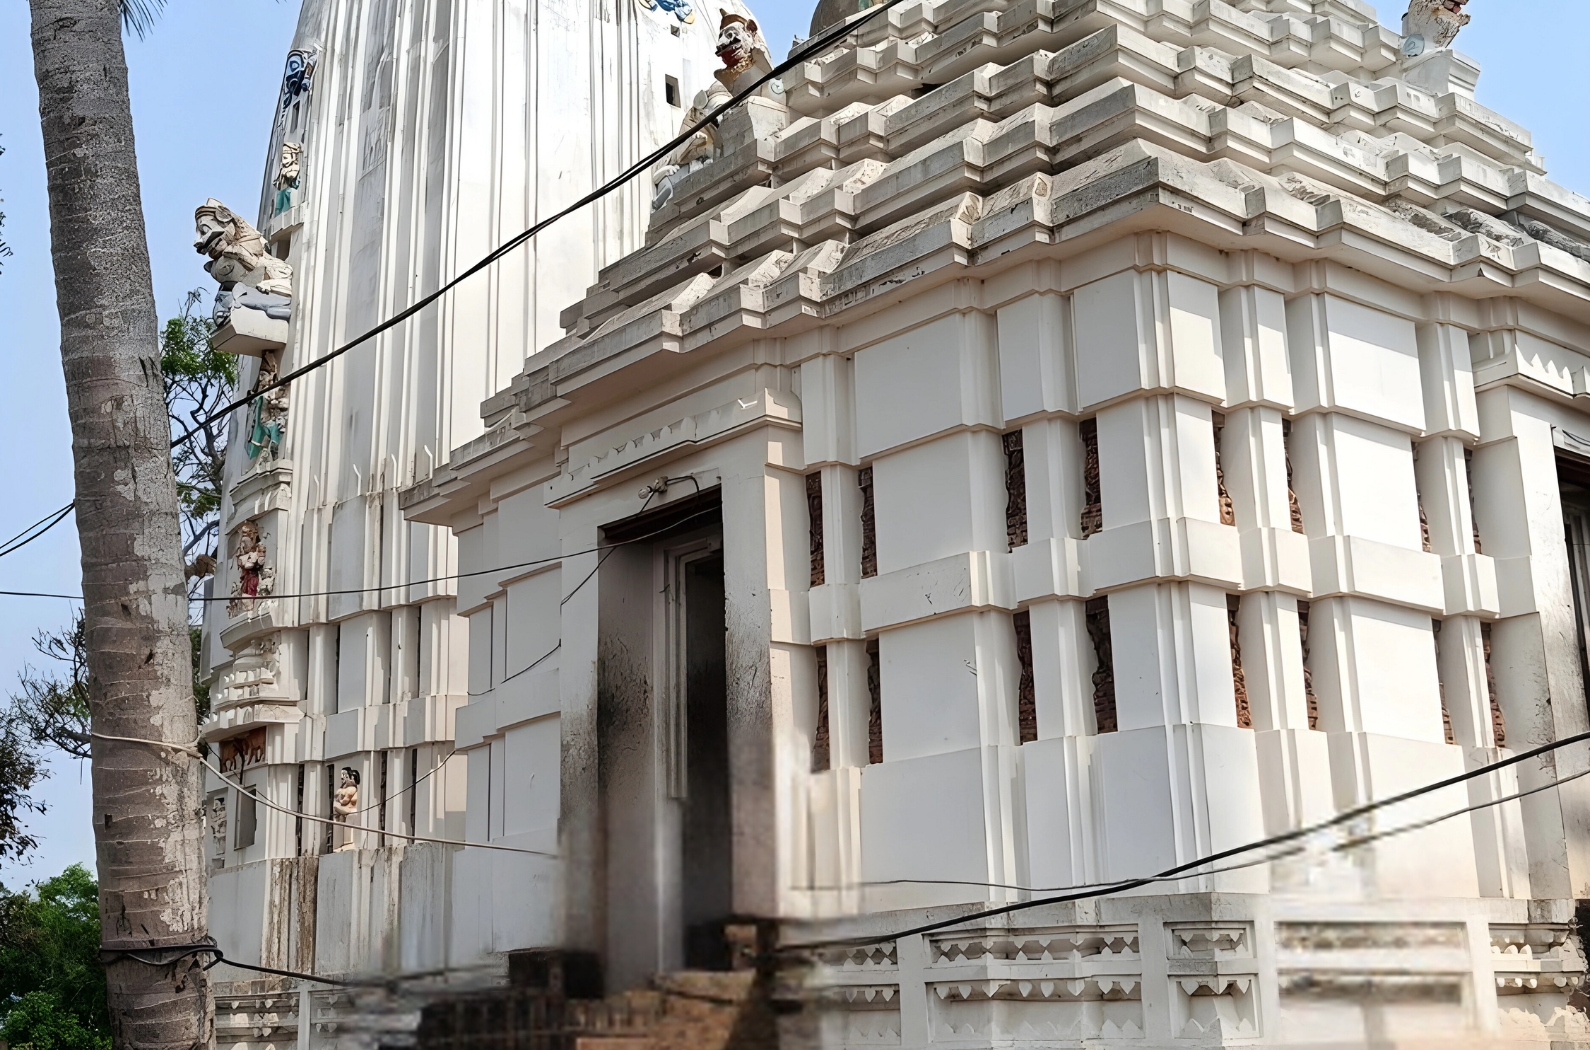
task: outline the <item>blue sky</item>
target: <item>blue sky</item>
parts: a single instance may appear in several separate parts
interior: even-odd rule
[[[145,212],[158,300],[164,316],[178,312],[186,289],[210,284],[191,246],[193,209],[211,195],[247,212],[257,201],[273,101],[298,10],[295,0],[173,0],[147,40],[127,42]],[[71,498],[70,448],[58,351],[58,327],[48,249],[47,205],[25,2],[6,0],[0,7],[0,206],[7,216],[3,234],[15,254],[0,265],[0,341],[8,380],[0,386],[0,475],[7,496],[0,503],[0,539],[11,535]],[[1590,194],[1590,141],[1585,116],[1590,90],[1590,64],[1582,57],[1590,31],[1590,5],[1573,0],[1475,0],[1473,22],[1460,39],[1461,49],[1483,64],[1478,100],[1530,128],[1556,182]],[[0,864],[0,880],[11,885],[53,874],[74,860],[93,864],[86,775],[72,763],[58,763],[43,793],[52,812],[32,825],[44,844],[31,864]],[[76,539],[69,521],[46,538],[0,563],[0,589],[76,592],[79,576]],[[0,691],[9,691],[30,654],[34,631],[64,625],[71,609],[61,601],[0,598]],[[812,4],[756,4],[773,50],[782,56],[795,32],[805,34]],[[1389,22],[1400,16],[1401,4],[1384,4],[1381,16]]]

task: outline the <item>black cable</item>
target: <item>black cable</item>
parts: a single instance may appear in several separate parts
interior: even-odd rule
[[[257,397],[288,384],[396,326],[441,299],[446,293],[560,220],[605,197],[654,165],[709,126],[716,126],[724,114],[758,92],[764,86],[826,47],[852,33],[887,11],[899,5],[904,0],[886,0],[852,21],[842,23],[808,41],[770,71],[665,145],[635,163],[615,178],[558,212],[506,241],[470,267],[418,301],[334,350],[198,420],[171,444],[173,448],[186,442],[208,425],[253,402]]]
[[[284,600],[353,594],[376,593],[412,586],[420,586],[550,564],[591,554],[607,554],[620,547],[642,542],[672,531],[689,522],[721,513],[718,508],[711,508],[688,516],[656,531],[616,543],[561,555],[493,568],[396,584],[371,587],[296,593],[260,595],[253,598],[246,596],[228,596],[194,597],[189,600],[199,602],[228,602],[240,600]],[[50,593],[0,590],[0,596],[55,598],[82,601],[82,596]]]
[[[47,533],[67,517],[75,505],[74,501],[31,526],[12,538],[0,544],[0,558],[13,553]]]
[[[780,951],[801,951],[837,947],[861,947],[934,932],[968,923],[1043,907],[1118,894],[1170,879],[1194,869],[1257,850],[1289,843],[1362,818],[1376,811],[1459,785],[1501,769],[1519,764],[1574,744],[1590,741],[1590,731],[1563,739],[1439,782],[1359,806],[1313,825],[1177,865],[1155,875],[1121,881],[1098,891],[1091,889],[993,908],[888,934],[803,943],[781,947]]]
[[[398,983],[446,975],[450,970],[421,971],[384,978],[341,979],[229,960],[212,940],[205,943],[166,946],[146,949],[101,949],[101,956],[127,957],[151,966],[166,966],[194,954],[211,954],[216,957],[204,967],[208,971],[223,962],[238,968],[307,981],[342,986],[390,987]],[[1166,879],[1187,868],[1210,862],[1208,857],[1162,875],[1110,884],[1098,884],[1077,888],[1086,892],[995,909],[877,938],[858,938],[781,946],[778,951],[784,952],[848,946],[867,946],[1029,908],[1075,900],[1098,898]],[[1374,834],[1349,839],[1331,848],[1332,853],[1361,847],[1378,840],[1417,831],[1438,823],[1531,796],[1590,775],[1589,769],[1544,785]],[[1490,764],[1462,777],[1412,790],[1403,795],[1362,806],[1331,821],[1226,853],[1249,852],[1276,840],[1309,834],[1363,811],[1377,809],[1452,786],[1452,780],[1474,778],[1590,737],[1585,733],[1499,763]],[[1299,848],[1244,864],[1227,870],[1273,862],[1306,851],[1306,847]],[[964,883],[945,880],[926,884],[973,885],[1009,889],[1022,888],[989,883]],[[178,952],[170,959],[149,959],[144,952]],[[894,882],[916,882],[920,880],[894,880]]]

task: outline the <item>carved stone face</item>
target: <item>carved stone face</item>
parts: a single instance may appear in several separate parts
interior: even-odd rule
[[[212,212],[202,211],[196,217],[196,235],[194,246],[197,253],[216,256],[231,235],[230,224]]]
[[[209,263],[208,270],[212,276],[222,287],[243,281],[249,271],[239,259],[227,256],[222,256]],[[197,249],[202,253],[205,249]]]
[[[721,29],[717,44],[717,53],[726,68],[734,69],[750,59],[756,40],[757,26],[755,22],[744,22],[737,20],[726,20]]]

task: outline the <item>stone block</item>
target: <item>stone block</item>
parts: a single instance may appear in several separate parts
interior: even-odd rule
[[[881,457],[873,461],[878,572],[885,574],[970,551],[1007,550],[1006,518],[1005,457],[999,434],[986,431],[961,431]]]
[[[1011,555],[1003,552],[974,551],[863,580],[859,587],[861,629],[866,633],[960,612],[993,608],[1012,610],[1016,607],[1011,569]]]
[[[1090,766],[1097,736],[1065,736],[1027,743],[1022,747],[1028,858],[1032,886],[1041,890],[1087,884],[1099,860],[1094,828],[1094,788]]]
[[[1309,541],[1306,536],[1286,528],[1254,528],[1239,534],[1242,563],[1243,590],[1280,590],[1306,597],[1311,593],[1313,586]]]
[[[1444,586],[1446,616],[1471,615],[1493,618],[1500,614],[1500,606],[1496,562],[1483,554],[1463,554],[1442,558],[1442,575]]]
[[[226,324],[218,328],[210,337],[211,348],[218,351],[244,356],[261,357],[266,351],[284,349],[289,337],[290,327],[288,320],[269,318],[263,311],[246,308],[237,308],[232,311]]]
[[[986,900],[987,891],[975,884],[990,882],[985,771],[990,749],[975,748],[870,766],[862,772],[862,871],[865,882],[876,883],[910,879],[933,880],[967,880],[967,886],[874,886],[867,889],[868,907],[873,910],[937,903]]]
[[[1085,589],[1083,583],[1083,556],[1087,549],[1086,542],[1067,536],[1055,538],[1039,539],[1014,549],[1010,555],[1015,599],[1019,604],[1047,597],[1074,598],[1086,597],[1091,591]]]
[[[1425,422],[1418,340],[1413,322],[1333,295],[1312,293],[1290,301],[1287,306],[1290,350],[1297,411],[1343,411],[1412,433],[1423,433]]]
[[[1073,294],[1080,412],[1141,392],[1185,392],[1220,402],[1226,397],[1225,368],[1221,358],[1220,312],[1217,288],[1213,284],[1179,273],[1126,271],[1077,288]]]
[[[1237,590],[1243,586],[1244,574],[1241,538],[1236,528],[1194,518],[1148,520],[1104,530],[1085,541],[1085,586],[1092,591],[1106,590],[1153,580],[1169,579],[1194,580]]]
[[[852,583],[829,583],[809,589],[808,598],[812,644],[819,645],[836,640],[854,640],[863,638],[861,593],[859,585]]]
[[[1006,742],[987,738],[1002,730],[1014,738],[1017,679],[1014,626],[1009,614],[969,612],[942,617],[884,632],[879,637],[883,746],[884,758],[888,762],[963,749],[985,743]]]
[[[1446,605],[1441,559],[1436,555],[1353,536],[1326,536],[1311,540],[1309,544],[1314,596],[1318,598],[1345,595],[1366,597],[1435,615],[1443,615]]]
[[[958,427],[979,425],[1000,428],[1004,425],[999,403],[997,341],[994,318],[980,313],[954,314],[856,351],[854,358],[854,381],[856,400],[856,441],[858,453],[863,459]]]
[[[1099,795],[1101,874],[1111,880],[1152,876],[1182,862],[1263,839],[1264,827],[1255,739],[1252,731],[1211,725],[1163,725],[1102,735],[1096,739],[1093,756],[1094,782]],[[1216,887],[1233,892],[1266,892],[1269,883],[1263,867],[1213,877]]]
[[[1006,420],[1013,421],[1049,412],[1075,413],[1077,400],[1072,357],[1070,301],[1066,297],[1053,293],[1029,295],[999,309],[997,313],[1002,412]]]

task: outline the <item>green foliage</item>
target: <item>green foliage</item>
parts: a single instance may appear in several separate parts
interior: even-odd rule
[[[20,674],[21,693],[13,695],[9,723],[23,728],[34,743],[49,744],[77,758],[90,758],[90,717],[86,641],[83,614],[78,611],[70,628],[54,633],[39,631],[32,640],[36,651],[50,660],[64,665],[64,674],[42,673],[26,665]]]
[[[0,239],[0,261],[12,255],[12,251],[6,244],[3,239]],[[4,227],[5,214],[0,211],[0,228]],[[0,155],[3,155],[5,151],[4,147],[0,147]],[[1,266],[0,270],[4,270]]]
[[[46,805],[32,796],[31,789],[47,775],[47,771],[30,741],[24,739],[10,723],[0,733],[0,857],[16,857],[37,846],[37,839],[23,830],[22,819],[26,812],[45,813]]]
[[[215,327],[210,318],[193,312],[203,293],[191,291],[182,314],[167,321],[161,335],[161,367],[167,386],[167,408],[175,426],[185,429],[218,407],[238,381],[237,356],[213,350],[209,343]],[[173,451],[181,504],[188,522],[207,522],[219,512],[221,500],[221,473],[224,466],[224,441],[219,427],[214,427],[214,434],[201,432],[198,438]]]
[[[190,626],[191,661],[193,690],[197,719],[201,723],[209,716],[211,708],[210,693],[210,686],[201,676],[201,662],[203,639],[203,629],[199,626]]]
[[[0,888],[0,1019],[0,1034],[14,1050],[109,1050],[111,1041],[104,971],[98,956],[101,933],[95,879],[80,865],[73,865],[60,875],[36,885],[33,892],[13,892]]]

